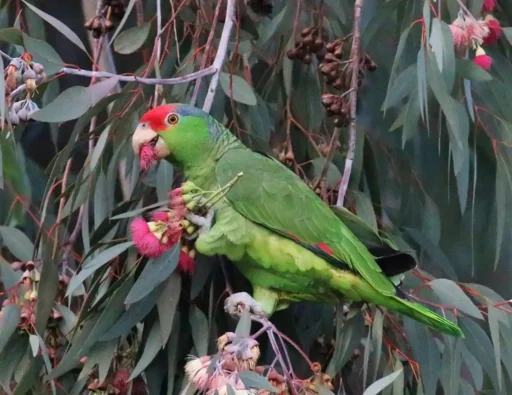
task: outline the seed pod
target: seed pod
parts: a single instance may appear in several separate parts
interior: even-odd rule
[[[367,67],[368,71],[372,72],[376,70],[377,69],[377,65],[372,60],[371,63],[367,65]]]
[[[91,27],[92,30],[100,30],[101,32],[102,26],[102,25],[100,17],[95,17],[92,22]]]
[[[33,70],[29,68],[23,73],[23,79],[25,82],[30,79],[34,79],[35,81],[36,76],[36,72]]]
[[[297,53],[295,49],[289,49],[286,53],[287,57],[292,60],[297,58]]]
[[[326,54],[324,62],[325,61],[327,63],[333,63],[338,61],[338,59],[330,52]]]
[[[323,48],[324,48],[324,40],[321,38],[317,38],[314,43],[314,48],[315,46],[316,51],[318,51]]]
[[[313,32],[314,27],[310,27],[303,29],[301,32],[301,36],[304,37],[308,36],[309,35]]]
[[[316,56],[318,60],[322,62],[325,58],[327,52],[326,51],[324,48],[322,48],[316,52]]]
[[[31,271],[35,268],[35,265],[33,261],[27,261],[26,264],[26,270]]]
[[[322,97],[322,102],[324,106],[329,106],[333,104],[335,100],[335,96],[332,94],[323,94]]]
[[[298,49],[297,48],[296,54],[297,52],[297,59],[303,59],[306,54],[303,48],[302,47]]]
[[[108,31],[112,30],[114,26],[113,22],[110,20],[106,20],[105,23],[105,30]]]
[[[92,31],[92,34],[93,38],[98,39],[101,37],[102,33],[102,32],[103,31],[99,30],[96,29]]]
[[[325,47],[329,53],[330,52],[333,53],[335,51],[336,47],[336,46],[335,42],[330,42],[326,44]]]
[[[311,35],[309,35],[305,37],[303,41],[306,46],[312,46],[314,44],[315,40],[313,36]]]
[[[341,59],[343,56],[343,50],[341,46],[339,47],[334,51],[334,55],[337,59]]]
[[[312,60],[312,56],[310,54],[306,54],[303,59],[303,61],[304,63],[309,65],[310,63],[311,65]]]

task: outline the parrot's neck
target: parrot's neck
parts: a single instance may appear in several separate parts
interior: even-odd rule
[[[183,169],[186,179],[191,181],[203,189],[210,189],[219,188],[215,171],[218,160],[229,150],[234,149],[247,149],[229,130],[212,118],[209,125],[210,132],[213,138],[213,145],[211,150],[203,152],[203,155],[192,163],[185,163]]]

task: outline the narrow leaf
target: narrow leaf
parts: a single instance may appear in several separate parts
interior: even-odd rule
[[[15,257],[22,261],[28,261],[32,259],[33,249],[33,244],[27,236],[20,230],[14,227],[0,226],[0,235],[2,239],[5,246]]]
[[[145,23],[138,26],[133,27],[124,31],[115,39],[114,44],[114,50],[121,54],[130,54],[136,51],[144,44],[148,37],[150,31],[151,25],[151,21]]]
[[[483,319],[483,317],[479,309],[456,283],[447,279],[435,279],[429,283],[430,286],[442,302],[454,307],[465,313],[470,315],[476,318]]]
[[[378,394],[387,387],[391,384],[393,383],[398,376],[402,374],[403,370],[403,367],[402,369],[395,371],[387,376],[384,377],[375,382],[371,385],[364,391],[363,395],[374,395]]]

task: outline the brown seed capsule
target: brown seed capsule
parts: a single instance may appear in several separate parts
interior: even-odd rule
[[[301,32],[301,36],[304,37],[305,37],[311,34],[314,28],[315,27],[310,27],[303,29]]]
[[[343,51],[342,47],[338,47],[334,52],[334,56],[338,59],[341,59],[343,56]]]
[[[316,52],[316,56],[319,61],[322,62],[324,60],[327,53],[325,49],[323,48],[322,48]]]
[[[294,49],[289,49],[286,53],[287,57],[292,60],[297,58],[297,51]]]
[[[317,52],[324,48],[324,42],[321,38],[317,38],[314,42],[312,47],[315,52]]]
[[[33,261],[27,261],[26,264],[26,270],[31,271],[35,268],[35,265]]]
[[[367,67],[368,71],[372,72],[376,70],[377,69],[377,65],[372,60],[371,63],[367,65]]]
[[[334,125],[337,127],[343,127],[344,123],[342,119],[340,117],[336,117],[334,120]]]
[[[100,30],[102,29],[102,25],[101,21],[99,17],[95,17],[92,22],[91,26],[92,30]]]
[[[331,53],[335,51],[336,47],[336,46],[335,42],[330,42],[326,44],[325,47],[329,53],[330,51]]]
[[[323,94],[322,97],[322,102],[324,106],[329,106],[333,104],[335,100],[335,95],[331,94]]]
[[[303,48],[302,47],[298,49],[297,49],[296,53],[297,55],[297,59],[303,59],[306,54]]]
[[[306,54],[303,59],[303,61],[304,63],[309,65],[310,63],[311,65],[312,60],[312,56],[310,54]]]
[[[324,62],[325,61],[327,63],[333,63],[338,61],[338,59],[330,52],[326,54]]]
[[[313,36],[311,35],[309,35],[305,37],[303,41],[306,46],[312,46],[314,44],[315,40]]]

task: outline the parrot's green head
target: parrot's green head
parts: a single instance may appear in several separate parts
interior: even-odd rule
[[[212,149],[216,135],[212,132],[210,116],[198,108],[184,104],[167,104],[153,108],[142,116],[132,138],[132,145],[135,155],[140,157],[141,169],[147,170],[160,160],[166,159],[182,168],[201,162]]]

